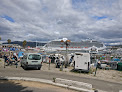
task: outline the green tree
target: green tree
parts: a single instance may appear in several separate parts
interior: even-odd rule
[[[7,41],[9,45],[11,42],[11,40],[9,39]]]
[[[24,49],[27,43],[26,39],[25,41],[24,39],[23,44]]]

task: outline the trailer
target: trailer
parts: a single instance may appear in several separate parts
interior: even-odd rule
[[[89,72],[90,64],[90,54],[88,53],[84,53],[76,52],[74,56],[74,69],[76,70],[80,70]]]

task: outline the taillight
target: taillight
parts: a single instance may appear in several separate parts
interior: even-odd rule
[[[42,61],[41,64],[43,63]]]
[[[28,62],[25,63],[28,64]]]

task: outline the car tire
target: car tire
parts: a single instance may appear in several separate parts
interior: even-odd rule
[[[23,67],[21,63],[20,67]]]
[[[38,67],[38,71],[39,70],[42,68]]]
[[[37,70],[40,70],[41,68],[42,67],[37,67]]]
[[[24,67],[22,65],[22,62],[20,62],[20,67]]]
[[[25,66],[23,66],[24,70],[27,70],[27,67]]]
[[[41,68],[41,66],[37,67],[37,70],[40,70]]]

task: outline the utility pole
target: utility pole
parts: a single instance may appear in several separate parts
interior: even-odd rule
[[[61,40],[61,44],[64,45],[66,45],[66,52],[65,59],[66,57],[65,64],[65,68],[67,68],[68,64],[68,46],[69,46],[71,41],[67,39],[66,40],[62,39],[64,40]]]

